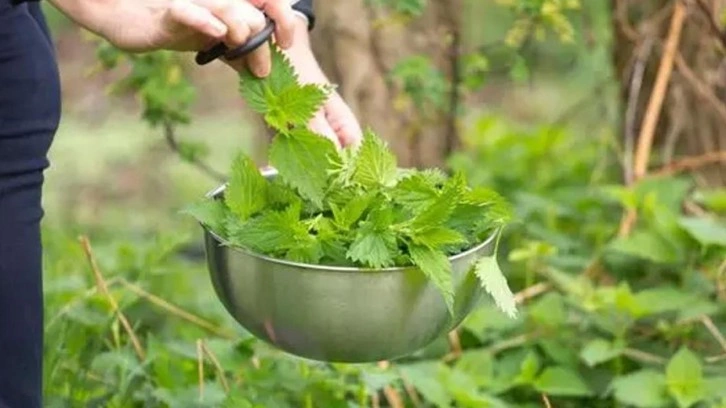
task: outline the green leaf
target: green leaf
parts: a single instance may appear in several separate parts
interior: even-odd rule
[[[726,387],[724,386],[726,383],[726,376],[721,376],[719,377],[714,377],[705,379],[704,382],[705,393],[708,398],[726,398]]]
[[[403,179],[396,184],[395,188],[391,191],[391,195],[394,202],[398,203],[416,213],[433,204],[439,195],[436,187],[423,173],[417,173]]]
[[[517,310],[514,295],[509,287],[506,279],[500,269],[495,256],[490,256],[481,258],[476,262],[475,269],[475,274],[479,279],[483,287],[493,298],[499,309],[511,318],[517,317]]]
[[[426,246],[433,249],[438,249],[447,245],[452,245],[467,242],[467,239],[461,234],[455,230],[450,229],[443,227],[437,227],[433,227],[424,229],[413,234],[412,239],[414,243]]]
[[[276,95],[281,94],[283,90],[288,89],[292,86],[299,83],[299,79],[292,64],[287,56],[282,51],[279,47],[273,46],[271,48],[271,71],[269,75],[261,80],[265,81],[268,84],[270,92]]]
[[[328,171],[331,167],[331,158],[337,154],[334,144],[329,140],[310,131],[301,128],[291,130],[289,134],[280,134],[272,141],[269,152],[271,165],[276,168],[283,179],[298,191],[300,195],[309,200],[318,207],[322,207],[327,185]]]
[[[684,229],[696,240],[703,246],[716,245],[714,246],[726,247],[726,224],[720,220],[707,217],[682,217],[679,221],[680,226]]]
[[[578,372],[566,367],[547,367],[534,382],[534,386],[536,390],[547,395],[558,396],[584,397],[592,395],[592,392],[587,385],[581,378]]]
[[[330,206],[334,216],[335,222],[342,228],[347,229],[357,222],[371,203],[374,197],[373,195],[365,195],[352,200],[351,200],[341,209],[333,203],[331,201]]]
[[[371,130],[366,130],[355,160],[355,168],[352,177],[353,181],[369,188],[381,186],[391,186],[395,182],[397,173],[397,166],[396,159],[393,153],[389,150],[386,142],[377,136]]]
[[[235,220],[227,225],[230,241],[234,244],[253,249],[262,253],[279,253],[296,247],[299,240],[305,240],[308,235],[307,228],[299,219],[292,208],[284,212],[272,211],[263,213],[258,217],[253,218],[244,223]]]
[[[474,205],[480,207],[487,207],[487,218],[491,223],[500,224],[504,224],[510,221],[513,217],[513,209],[507,200],[502,196],[493,190],[481,187],[477,187],[465,193],[461,201],[465,204]]]
[[[356,234],[355,239],[351,245],[346,255],[350,260],[375,268],[387,267],[393,264],[396,247],[396,236],[390,228],[390,208],[373,212],[368,216],[367,220],[362,222]]]
[[[244,154],[239,154],[232,163],[230,179],[224,195],[226,206],[243,221],[265,208],[266,204],[267,188],[267,182],[251,158]]]
[[[529,315],[533,321],[545,327],[556,327],[564,325],[566,322],[566,311],[562,295],[555,293],[548,293],[535,301],[529,308]]]
[[[531,383],[535,380],[540,369],[540,362],[539,358],[537,354],[534,350],[530,350],[525,358],[521,364],[520,373],[517,379],[518,383],[522,383],[527,384]]]
[[[205,199],[205,200],[192,204],[183,209],[182,213],[192,216],[199,222],[204,225],[205,225],[217,234],[224,235],[225,231],[224,227],[227,214],[227,209],[222,201],[220,200]]]
[[[621,377],[615,378],[612,383],[612,387],[615,399],[619,402],[641,408],[657,408],[670,406],[670,399],[667,393],[666,381],[665,377],[662,373],[649,369],[644,369]]]
[[[643,290],[635,294],[635,300],[638,306],[644,315],[648,315],[683,310],[687,309],[705,300],[695,293],[691,293],[674,287],[666,286],[661,287],[656,287]]]
[[[347,252],[346,256],[353,261],[362,264],[375,268],[380,268],[390,266],[393,262],[393,252],[391,248],[395,245],[395,235],[390,232],[379,232],[362,230],[357,235]]]
[[[705,389],[701,364],[697,356],[686,347],[681,347],[677,353],[673,355],[666,367],[666,376],[667,386],[670,393],[676,400],[681,408],[687,408],[702,400],[705,396]]]
[[[610,244],[611,249],[622,253],[651,261],[657,263],[663,263],[665,264],[678,262],[679,258],[667,242],[654,233],[649,231],[637,231],[628,237],[618,238]]]
[[[620,355],[623,349],[604,339],[594,339],[587,343],[582,349],[580,353],[580,357],[588,366],[593,367],[599,364],[610,360]]]
[[[439,380],[440,363],[434,362],[422,362],[420,363],[410,364],[399,366],[399,369],[403,377],[415,387],[425,399],[433,404],[437,407],[449,408],[452,398],[447,392]]]
[[[447,222],[458,204],[460,198],[466,187],[466,181],[462,172],[457,172],[454,176],[449,179],[444,186],[439,196],[434,203],[424,209],[411,220],[411,226],[415,229],[423,229],[441,225]]]
[[[450,261],[443,253],[421,245],[409,245],[409,252],[413,262],[435,285],[439,290],[443,297],[449,312],[453,314],[454,302],[454,292],[452,278],[452,269]]]
[[[276,98],[274,105],[274,109],[270,109],[267,113],[266,120],[278,130],[285,130],[289,125],[298,126],[305,126],[313,117],[328,97],[327,89],[314,84],[296,85],[291,86],[284,90]]]

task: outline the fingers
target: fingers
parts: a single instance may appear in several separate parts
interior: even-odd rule
[[[308,125],[310,129],[314,132],[319,134],[332,141],[336,145],[336,149],[341,147],[340,141],[336,134],[326,119],[324,112],[321,109],[313,118]]]
[[[277,44],[283,49],[287,49],[292,45],[295,27],[295,17],[290,0],[249,0],[251,4],[265,12],[275,23],[276,27],[275,36]]]
[[[267,22],[265,16],[262,11],[247,1],[237,0],[192,0],[194,6],[204,9],[226,27],[226,32],[221,40],[230,48],[235,48],[247,42],[251,36],[263,30]],[[271,51],[263,44],[245,58],[240,58],[225,62],[238,71],[247,68],[255,75],[259,77],[264,77],[268,75],[271,69]],[[190,1],[178,0],[187,4],[177,8],[189,8]]]
[[[354,114],[350,108],[336,92],[329,99],[325,106],[325,118],[330,127],[343,147],[353,146],[357,146],[362,139],[362,130],[360,125]]]
[[[174,22],[188,27],[213,39],[221,40],[227,35],[228,29],[227,25],[213,14],[210,10],[197,4],[188,1],[180,0],[176,0],[171,3],[169,10],[169,16]]]

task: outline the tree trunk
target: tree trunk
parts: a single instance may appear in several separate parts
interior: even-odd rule
[[[400,85],[391,80],[390,73],[397,63],[410,56],[424,55],[450,80],[454,58],[457,54],[457,35],[460,24],[460,0],[442,0],[427,3],[423,14],[405,22],[389,11],[370,5],[368,0],[347,0],[343,1],[316,1],[317,26],[312,33],[313,49],[326,73],[358,117],[363,127],[369,128],[388,141],[398,156],[401,166],[442,166],[447,154],[457,144],[456,123],[447,106],[442,112],[422,112],[414,107]]]
[[[726,0],[686,0],[686,14],[665,96],[656,129],[651,165],[666,166],[678,161],[680,157],[710,155],[713,160],[717,153],[726,150],[726,61],[724,55],[726,36],[718,30],[720,26],[715,17],[723,15]],[[655,0],[613,0],[614,67],[620,81],[626,160],[632,164],[632,156],[652,92],[661,60],[664,54],[664,43],[669,31],[675,1]],[[704,186],[726,186],[726,167],[722,161],[704,161],[695,174],[699,183]],[[632,180],[632,169],[626,171],[626,180]]]

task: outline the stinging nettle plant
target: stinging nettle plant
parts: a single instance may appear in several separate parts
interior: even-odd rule
[[[264,116],[265,121],[275,132],[269,151],[269,162],[277,171],[277,178],[267,180],[247,154],[240,153],[233,159],[223,200],[207,199],[189,206],[185,211],[219,236],[227,245],[244,248],[272,257],[311,264],[357,267],[362,270],[392,267],[416,266],[437,286],[449,310],[453,313],[454,295],[449,257],[474,247],[493,235],[496,239],[494,255],[477,260],[473,268],[483,287],[493,298],[500,309],[512,318],[517,314],[514,297],[496,261],[496,256],[501,230],[513,218],[509,203],[495,191],[481,187],[470,188],[462,171],[450,176],[437,168],[421,170],[398,167],[396,158],[385,142],[370,129],[366,129],[360,146],[339,148],[332,142],[308,128],[307,124],[324,102],[332,87],[301,83],[283,52],[272,46],[272,73],[262,80],[245,71],[240,74],[240,93],[252,109]]]

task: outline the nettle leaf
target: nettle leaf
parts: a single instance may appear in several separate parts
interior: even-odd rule
[[[318,207],[322,207],[327,185],[328,171],[330,167],[331,157],[337,154],[334,144],[329,140],[306,129],[300,128],[291,130],[288,134],[280,134],[275,137],[271,144],[269,153],[271,165],[277,169],[281,177],[298,191],[300,195],[309,200]]]
[[[623,348],[615,345],[611,342],[604,339],[594,339],[586,344],[582,349],[580,353],[580,357],[588,366],[593,367],[597,365],[610,360],[622,354]]]
[[[433,249],[438,249],[445,246],[458,244],[467,242],[467,239],[462,234],[455,230],[443,227],[434,226],[434,227],[423,229],[412,235],[412,239],[414,243],[426,246]]]
[[[229,238],[232,243],[264,253],[276,253],[292,249],[299,245],[300,240],[305,241],[308,234],[307,227],[299,219],[299,214],[294,207],[284,211],[270,211],[263,213],[258,217],[253,218],[244,223],[236,220],[227,225]]]
[[[224,226],[228,211],[223,202],[220,200],[208,199],[192,204],[183,209],[182,213],[192,216],[199,222],[219,234],[224,234]]]
[[[687,408],[702,400],[706,395],[701,363],[696,355],[686,347],[682,347],[677,353],[673,355],[666,367],[666,380],[669,393],[675,398],[681,408]]]
[[[547,367],[534,382],[534,386],[536,390],[542,393],[554,396],[584,397],[592,395],[592,392],[583,380],[578,372],[568,367]]]
[[[622,403],[634,406],[640,408],[658,408],[670,406],[671,401],[668,395],[665,376],[660,372],[649,369],[644,369],[614,379],[611,386],[616,400]]]
[[[228,208],[243,221],[247,220],[251,216],[265,208],[266,204],[267,188],[267,182],[251,158],[244,154],[239,154],[232,163],[230,179],[224,195],[225,202]]]
[[[715,246],[726,247],[726,223],[725,223],[718,219],[713,219],[706,217],[681,217],[678,224],[690,235],[702,245],[707,246],[713,245]]]
[[[532,383],[536,378],[541,366],[540,360],[538,355],[535,350],[530,350],[527,355],[527,356],[522,362],[520,368],[520,372],[517,378],[517,383],[526,384]]]
[[[398,368],[404,378],[413,385],[417,391],[419,391],[426,400],[438,407],[449,407],[451,402],[452,398],[443,385],[438,379],[441,371],[441,363],[435,362],[421,362],[417,363],[403,365]]]
[[[545,327],[557,327],[565,324],[567,315],[563,296],[558,293],[548,293],[538,299],[530,305],[528,313],[533,322]]]
[[[279,130],[285,130],[289,125],[298,126],[305,126],[314,116],[328,97],[328,88],[324,88],[313,84],[308,84],[299,86],[294,85],[287,88],[275,98],[274,109],[267,111],[266,121]]]
[[[655,263],[661,263],[666,264],[678,262],[679,258],[669,243],[658,235],[650,231],[636,231],[630,236],[617,238],[610,244],[610,248],[615,251],[639,258],[648,260]]]
[[[488,256],[480,259],[476,262],[474,271],[481,283],[483,288],[492,296],[499,309],[511,318],[517,317],[517,310],[514,295],[509,287],[506,279],[500,269],[495,256]]]
[[[336,223],[341,227],[345,229],[350,228],[353,224],[357,222],[366,210],[373,200],[375,196],[370,194],[350,200],[343,208],[340,208],[332,202],[329,203]]]
[[[396,158],[388,148],[386,142],[372,133],[370,130],[366,130],[355,160],[355,168],[352,177],[353,181],[367,187],[386,186],[390,186],[395,182],[397,174],[397,165]]]
[[[409,252],[413,263],[436,285],[443,297],[449,312],[453,314],[454,302],[454,292],[452,278],[452,267],[450,262],[446,255],[440,252],[421,245],[409,245]]]
[[[375,268],[380,268],[392,265],[394,256],[394,250],[396,243],[396,236],[391,230],[378,230],[367,226],[360,229],[349,249],[346,256],[353,261]]]
[[[438,198],[430,205],[417,214],[411,221],[412,228],[417,229],[424,229],[444,224],[448,221],[457,205],[461,196],[464,192],[466,187],[466,182],[463,173],[458,172],[446,182]]]
[[[497,224],[503,224],[509,222],[513,217],[514,211],[511,206],[503,196],[493,190],[481,187],[476,187],[470,191],[466,192],[462,198],[462,203],[487,208],[487,217],[490,222]]]
[[[421,173],[416,173],[399,181],[391,192],[393,201],[415,212],[420,212],[425,208],[432,205],[438,197],[438,191],[436,185],[429,180]]]
[[[269,87],[269,92],[276,95],[281,94],[284,90],[296,85],[299,81],[299,79],[292,64],[288,58],[279,47],[271,46],[271,73],[262,81],[266,82]]]

